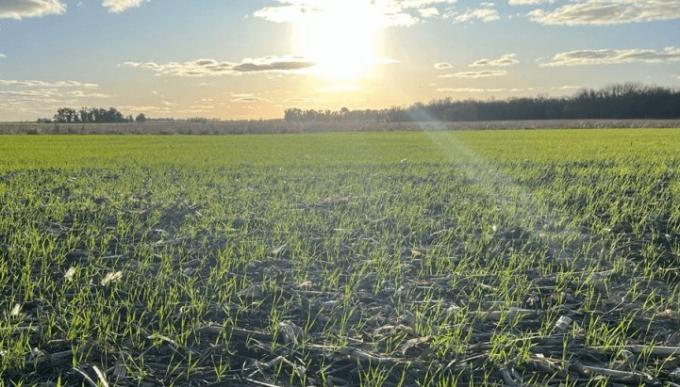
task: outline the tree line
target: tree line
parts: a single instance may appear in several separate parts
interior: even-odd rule
[[[145,122],[148,118],[142,113],[134,117],[131,115],[126,116],[117,109],[113,107],[109,108],[90,108],[84,107],[80,109],[76,109],[67,107],[63,107],[58,109],[53,118],[44,118],[38,119],[38,122],[45,123],[49,123],[53,122],[58,123],[113,123],[136,122]]]
[[[385,109],[351,110],[344,108],[336,111],[330,110],[317,110],[287,109],[284,114],[284,119],[289,122],[402,122],[532,120],[585,119],[675,119],[680,118],[680,90],[629,83],[609,86],[598,90],[584,89],[569,97],[539,97],[513,98],[505,100],[453,100],[449,98],[441,99],[426,103],[417,103],[407,107],[396,107]]]
[[[644,119],[680,119],[680,90],[632,83],[609,86],[601,89],[583,89],[572,96],[562,97],[536,97],[514,98],[503,100],[454,100],[450,98],[435,100],[428,103],[416,103],[407,107],[396,107],[380,109],[351,110],[345,107],[339,110],[287,109],[284,113],[284,120],[289,123],[330,123],[379,123],[424,122],[506,121],[523,120],[584,120],[588,119],[603,120]],[[78,109],[65,107],[59,109],[52,118],[39,119],[38,123],[106,123],[145,122],[149,120],[143,113],[136,116],[125,115],[115,108],[84,108]],[[217,121],[204,118],[192,118],[181,121],[206,124]],[[176,121],[176,119],[158,119],[155,121]]]

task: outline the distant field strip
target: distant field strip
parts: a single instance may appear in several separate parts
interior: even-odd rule
[[[0,136],[0,168],[7,169],[42,167],[46,168],[113,167],[120,165],[177,165],[186,167],[293,166],[312,166],[350,164],[391,164],[405,159],[417,163],[431,163],[459,161],[475,161],[451,144],[457,144],[476,154],[480,160],[510,162],[524,161],[543,162],[566,162],[596,160],[637,160],[642,161],[677,160],[680,147],[680,129],[599,129],[595,130],[570,130],[427,132],[291,134],[287,135],[197,136]]]
[[[23,134],[39,135],[58,134],[76,134],[85,135],[89,134],[142,135],[208,135],[298,133],[343,132],[425,131],[498,130],[528,129],[532,130],[543,129],[591,129],[624,128],[634,129],[643,128],[680,128],[680,120],[638,120],[630,119],[610,120],[594,119],[572,120],[518,120],[496,121],[462,121],[446,122],[438,121],[416,122],[377,122],[369,120],[348,121],[313,121],[291,122],[274,118],[274,120],[228,121],[209,121],[202,122],[182,121],[149,121],[142,123],[69,123],[0,122],[0,135]]]
[[[86,379],[111,385],[271,386],[394,385],[587,385],[680,383],[680,129],[674,129],[568,130],[353,133],[218,136],[0,136],[0,381],[30,385],[49,382],[80,386]]]

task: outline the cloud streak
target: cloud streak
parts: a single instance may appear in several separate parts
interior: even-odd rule
[[[500,16],[498,12],[491,3],[483,3],[482,7],[474,9],[469,9],[462,13],[456,12],[452,12],[447,16],[450,18],[456,23],[466,23],[470,22],[479,21],[485,23],[492,22],[500,19]]]
[[[510,5],[520,6],[529,5],[535,5],[548,3],[552,3],[556,0],[509,0],[508,3]]]
[[[532,21],[548,25],[608,25],[680,19],[680,1],[674,0],[583,0],[570,3],[553,10],[534,10],[529,15]]]
[[[672,47],[668,47],[662,50],[644,49],[609,49],[587,50],[578,50],[559,53],[553,56],[548,62],[539,64],[544,67],[571,66],[598,65],[606,65],[632,63],[654,63],[673,62],[680,61],[680,48]]]
[[[234,75],[252,73],[294,73],[314,66],[314,63],[299,57],[287,56],[289,57],[280,57],[248,58],[239,63],[234,63],[226,61],[220,61],[213,59],[200,59],[192,61],[182,62],[172,62],[161,64],[154,62],[137,62],[129,61],[122,64],[124,66],[149,70],[154,72],[158,75],[163,75],[183,77],[204,77]]]
[[[70,80],[61,81],[57,81],[49,82],[51,81],[29,80],[12,80],[0,79],[0,86],[35,87],[60,88],[99,88],[98,84],[82,82]]]
[[[439,62],[441,63],[436,63],[433,65],[436,70],[449,70],[453,68],[453,65],[449,63],[445,62]]]
[[[25,18],[41,17],[51,15],[60,15],[66,13],[67,7],[63,0],[0,0],[0,19],[8,19],[21,20]],[[138,7],[150,0],[102,0],[102,6],[113,13],[120,13],[132,8]]]
[[[519,92],[525,92],[537,90],[532,87],[530,88],[440,88],[436,89],[437,92],[448,93],[467,93],[471,94],[494,93]]]
[[[562,86],[542,87],[521,87],[499,88],[477,88],[473,87],[449,88],[438,88],[434,90],[441,93],[470,94],[518,94],[523,94],[539,92],[560,95],[569,94],[578,89],[582,89],[582,87],[570,85],[566,85]]]
[[[96,84],[70,80],[56,81],[24,80],[0,79],[0,111],[15,114],[51,114],[57,107],[70,105],[80,106],[96,99],[110,98],[111,96],[98,91],[99,86]]]
[[[107,98],[110,96],[96,91],[100,87],[96,84],[69,80],[61,81],[18,80],[14,80],[0,79],[0,95],[20,97],[53,98]]]
[[[486,70],[484,71],[471,71],[448,74],[441,75],[440,78],[448,78],[471,79],[477,79],[495,77],[501,77],[507,75],[507,71],[503,70]]]
[[[517,59],[517,55],[513,53],[509,54],[503,55],[499,58],[491,59],[486,58],[478,60],[471,64],[470,67],[503,67],[515,65],[521,62]]]
[[[254,94],[249,93],[246,93],[242,94],[232,94],[233,100],[232,98],[231,102],[236,103],[249,104],[253,103],[257,103],[266,101],[265,99],[254,95]]]
[[[144,2],[149,0],[103,0],[102,5],[103,7],[107,8],[110,12],[115,13],[120,13],[126,11],[127,9],[134,8],[141,6]]]
[[[11,19],[20,20],[24,18],[39,17],[51,15],[63,14],[66,10],[66,5],[59,0],[2,0],[0,3],[0,19]]]
[[[376,0],[367,5],[366,0],[343,0],[346,4],[357,3],[358,8],[371,13],[376,22],[383,27],[409,27],[423,20],[439,16],[446,8],[456,3],[458,0]],[[273,5],[264,7],[256,11],[252,16],[276,23],[293,23],[328,12],[338,5],[337,0],[274,0]]]

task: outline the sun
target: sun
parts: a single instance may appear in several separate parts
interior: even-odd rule
[[[373,2],[364,0],[327,0],[320,3],[319,7],[306,13],[296,25],[296,39],[297,49],[300,54],[315,63],[315,68],[319,75],[333,81],[356,80],[367,74],[378,61],[378,41],[381,24],[381,16]]]

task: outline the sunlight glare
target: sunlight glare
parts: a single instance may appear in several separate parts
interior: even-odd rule
[[[297,43],[298,49],[301,54],[315,63],[319,75],[333,81],[352,80],[363,77],[378,62],[377,47],[381,21],[381,14],[374,3],[366,0],[326,0],[317,10],[311,11],[301,19],[296,27]]]

